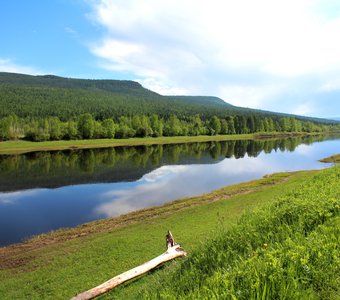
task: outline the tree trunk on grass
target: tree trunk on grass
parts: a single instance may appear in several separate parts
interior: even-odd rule
[[[186,256],[186,253],[179,245],[175,243],[174,238],[169,230],[166,236],[166,242],[168,247],[167,251],[155,258],[141,265],[114,277],[98,286],[79,294],[70,300],[83,300],[92,299],[112,289],[120,284],[125,282],[131,279],[139,276],[151,270],[159,265],[163,263],[171,260],[178,257]]]

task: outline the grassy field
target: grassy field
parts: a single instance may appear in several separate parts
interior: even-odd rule
[[[140,294],[143,298],[152,299],[282,299],[340,299],[340,192],[339,188],[340,176],[340,168],[327,169],[288,194],[282,195],[276,200],[266,206],[244,215],[234,227],[222,230],[189,257],[178,269],[158,280],[147,293]]]
[[[254,134],[243,134],[241,135],[227,135],[205,136],[186,136],[166,137],[150,138],[152,137],[142,138],[116,139],[103,139],[81,140],[73,140],[67,141],[65,140],[59,141],[34,142],[18,140],[20,141],[10,141],[0,142],[0,154],[17,154],[35,151],[49,151],[56,150],[77,149],[100,148],[104,148],[120,146],[154,145],[159,144],[167,144],[184,143],[197,142],[218,141],[239,140],[254,139]]]
[[[103,139],[81,140],[72,140],[68,141],[64,140],[60,141],[34,142],[20,140],[16,141],[10,141],[0,142],[0,154],[18,154],[36,151],[49,151],[56,150],[77,149],[100,148],[104,148],[120,146],[154,145],[159,144],[167,144],[186,143],[197,142],[220,141],[242,140],[259,139],[278,137],[289,137],[305,135],[318,135],[321,133],[268,133],[264,135],[258,134],[245,134],[206,136],[187,136],[165,137],[150,138],[152,137],[143,138],[115,139]]]
[[[23,244],[0,248],[0,291],[1,299],[67,299],[80,292],[95,286],[120,273],[151,259],[165,251],[165,234],[168,229],[172,230],[175,238],[189,254],[189,262],[193,254],[203,247],[205,243],[220,232],[231,228],[244,212],[255,207],[266,207],[278,197],[284,196],[300,187],[302,183],[309,180],[317,174],[328,171],[304,171],[293,173],[280,173],[268,176],[261,179],[224,188],[202,196],[183,199],[161,206],[135,212],[118,218],[93,222],[68,230],[62,230],[39,236]],[[100,299],[135,299],[141,291],[159,283],[167,273],[173,274],[180,267],[183,259],[169,263],[142,277],[127,283],[105,295]]]

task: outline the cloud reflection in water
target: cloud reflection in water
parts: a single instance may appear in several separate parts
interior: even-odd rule
[[[228,184],[239,182],[243,180],[245,171],[247,175],[246,180],[254,178],[259,176],[259,172],[266,169],[264,161],[248,157],[246,157],[241,160],[233,159],[226,159],[216,164],[208,165],[172,166],[164,166],[144,175],[141,179],[136,182],[136,186],[129,189],[125,189],[115,190],[104,193],[101,197],[105,202],[95,208],[95,213],[102,215],[105,217],[111,217],[126,213],[135,210],[143,208],[162,204],[169,201],[188,196],[197,195],[220,188]]]
[[[28,190],[12,192],[0,193],[0,204],[5,205],[13,205],[23,197],[30,196],[32,196],[39,193],[40,190],[36,189],[37,190]]]

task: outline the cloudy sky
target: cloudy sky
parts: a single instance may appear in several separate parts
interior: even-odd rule
[[[129,79],[138,81],[146,87],[162,94],[213,95],[235,105],[319,117],[340,117],[340,1],[336,0],[237,0],[180,0],[27,0],[2,1],[0,13],[0,71],[34,74],[54,74],[62,76],[84,78]]]

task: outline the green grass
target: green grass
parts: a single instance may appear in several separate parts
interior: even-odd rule
[[[159,144],[165,144],[188,143],[197,142],[220,141],[243,140],[262,139],[298,136],[315,135],[320,135],[320,133],[284,133],[274,132],[272,133],[267,133],[264,135],[258,134],[244,134],[226,135],[204,136],[186,136],[164,137],[151,138],[153,137],[141,138],[115,139],[102,139],[80,140],[67,140],[57,141],[35,142],[25,141],[21,140],[0,142],[0,154],[19,154],[36,151],[51,151],[56,150],[77,149],[100,148],[106,148],[120,146],[154,145]]]
[[[258,180],[227,187],[205,195],[179,200],[163,206],[137,212],[115,219],[93,222],[74,229],[58,231],[50,234],[37,237],[25,244],[0,249],[0,291],[1,299],[66,299],[97,285],[116,275],[155,257],[165,250],[165,234],[168,229],[172,230],[175,238],[189,254],[189,260],[197,256],[197,249],[201,249],[212,235],[217,235],[221,228],[228,229],[236,222],[245,210],[266,206],[277,197],[297,188],[303,181],[314,176],[318,171],[291,173],[280,173]],[[105,299],[135,299],[141,291],[152,285],[156,285],[167,273],[176,271],[183,260],[179,259],[163,266],[150,273],[123,285],[100,298]]]
[[[239,135],[227,135],[205,136],[186,136],[166,137],[150,138],[152,137],[142,138],[116,139],[104,139],[82,140],[72,140],[68,141],[64,140],[60,141],[33,142],[20,140],[16,141],[10,141],[0,142],[0,154],[18,154],[35,151],[49,151],[56,150],[77,149],[100,148],[104,148],[120,146],[154,145],[159,144],[165,144],[186,143],[197,142],[218,141],[241,140],[254,139],[254,134],[241,134]]]
[[[140,295],[148,299],[308,299],[340,299],[340,192],[339,188],[340,176],[340,167],[325,170],[289,193],[282,196],[267,206],[244,215],[233,228],[223,229],[215,234],[213,238],[197,250],[174,271],[159,279],[148,292]]]

